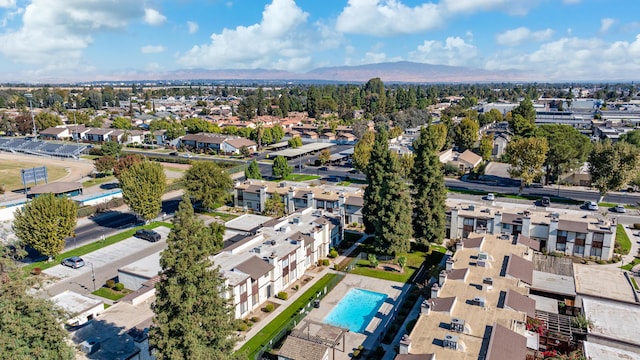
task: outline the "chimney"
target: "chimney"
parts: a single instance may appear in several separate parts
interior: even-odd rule
[[[522,219],[522,229],[521,233],[525,236],[529,237],[530,236],[531,228],[531,219],[528,213],[526,212],[525,211],[525,215]]]
[[[411,345],[411,341],[408,335],[409,334],[404,334],[399,344],[399,354],[409,354],[410,349]]]
[[[430,307],[431,307],[428,300],[424,300],[421,305],[420,313],[425,315],[429,315],[430,313]]]
[[[440,288],[438,284],[436,283],[432,285],[431,290],[431,298],[433,299],[438,297],[439,296]]]
[[[439,279],[438,283],[441,288],[444,285],[445,281],[447,278],[447,272],[444,270],[442,270],[439,274]]]
[[[446,270],[449,271],[453,269],[454,260],[450,257],[446,259]]]
[[[502,214],[498,211],[497,211],[494,216],[493,221],[493,225],[492,234],[500,234],[502,229]]]

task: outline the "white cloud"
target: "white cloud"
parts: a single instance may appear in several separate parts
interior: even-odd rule
[[[166,20],[168,18],[156,10],[151,8],[147,8],[143,11],[145,12],[144,19],[144,20],[147,24],[154,25],[159,25],[163,24]]]
[[[631,41],[618,41],[611,43],[607,43],[600,39],[594,38],[585,39],[574,37],[567,37],[543,44],[536,50],[530,53],[498,53],[486,62],[486,68],[492,70],[518,69],[534,72],[548,79],[559,80],[615,80],[628,79],[630,74],[640,74],[640,35]]]
[[[603,18],[602,20],[601,18],[601,23],[600,32],[604,33],[608,31],[617,21],[616,19],[610,18]]]
[[[16,6],[16,0],[0,0],[0,8],[11,8]]]
[[[548,40],[552,36],[554,32],[549,28],[544,30],[536,31],[532,31],[525,27],[519,27],[519,28],[508,30],[504,32],[497,35],[496,39],[497,43],[501,45],[512,46],[516,46],[529,41],[536,41],[538,42]]]
[[[22,26],[17,29],[11,29],[0,34],[0,41],[3,45],[0,49],[0,53],[18,63],[38,65],[41,71],[52,71],[62,69],[71,69],[78,70],[86,67],[81,60],[83,50],[87,48],[93,41],[92,35],[98,32],[124,28],[131,20],[142,17],[144,0],[114,0],[107,2],[100,0],[33,0],[25,9],[22,15]]]
[[[413,7],[408,7],[398,0],[349,0],[347,5],[337,19],[337,28],[340,32],[384,36],[414,33],[433,29],[443,25],[444,19],[440,6],[432,3],[426,3]]]
[[[473,45],[468,43],[463,39],[459,37],[448,37],[444,42],[432,40],[425,40],[422,45],[419,45],[416,50],[409,54],[409,60],[432,64],[456,66],[473,66],[474,63],[478,56],[478,49]]]
[[[197,32],[199,29],[199,25],[195,22],[191,21],[187,21],[187,25],[189,34],[193,34]]]
[[[542,0],[443,0],[442,4],[448,13],[473,13],[481,11],[491,11],[496,10],[505,12],[514,15],[526,15],[528,11],[537,6]]]
[[[273,0],[271,4],[265,6],[260,23],[247,26],[239,26],[234,29],[224,29],[219,33],[211,34],[211,43],[195,46],[178,58],[178,64],[189,67],[200,67],[212,69],[231,68],[271,68],[291,70],[298,70],[308,67],[312,62],[311,54],[326,47],[336,46],[336,39],[325,39],[332,33],[320,24],[314,24],[314,31],[310,31],[307,22],[308,14],[295,4],[294,0]]]
[[[165,51],[166,49],[164,46],[160,45],[147,45],[142,47],[141,47],[140,51],[144,54],[160,53]]]

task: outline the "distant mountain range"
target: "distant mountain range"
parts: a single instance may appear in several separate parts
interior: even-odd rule
[[[461,82],[503,82],[530,81],[534,80],[531,74],[516,70],[498,71],[491,71],[461,67],[400,61],[351,66],[325,67],[312,70],[305,73],[297,73],[280,70],[258,69],[228,69],[216,70],[196,69],[161,72],[136,72],[114,73],[101,80],[113,81],[170,80],[176,81],[195,80],[246,80],[279,81],[317,81],[340,82],[365,82],[372,78],[378,77],[385,82],[436,83]]]

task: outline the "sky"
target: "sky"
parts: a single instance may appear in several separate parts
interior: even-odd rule
[[[124,78],[133,74],[163,72],[188,69],[274,69],[303,72],[319,67],[370,64],[379,62],[408,61],[491,70],[518,70],[540,74],[542,80],[639,80],[640,74],[640,0],[244,0],[0,0],[0,81],[37,81],[51,78],[97,80],[107,76]]]

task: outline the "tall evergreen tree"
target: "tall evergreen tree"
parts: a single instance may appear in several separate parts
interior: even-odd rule
[[[225,227],[207,228],[195,215],[188,196],[184,196],[173,221],[174,227],[167,238],[167,249],[162,252],[160,261],[162,269],[161,279],[156,285],[156,300],[152,307],[155,314],[149,335],[151,344],[156,350],[155,357],[160,360],[197,359],[232,359],[234,347],[236,341],[233,333],[235,321],[230,304],[226,297],[226,290],[223,278],[218,268],[213,266],[209,258],[219,246],[219,239]]]
[[[439,134],[436,129],[429,127],[421,130],[419,138],[413,144],[415,155],[414,165],[412,173],[413,189],[413,222],[414,236],[417,242],[427,244],[431,242],[442,243],[444,238],[446,215],[445,211],[446,193],[444,178],[443,166],[439,160],[437,152]]]
[[[380,130],[375,134],[375,138],[365,170],[366,177],[368,185],[365,189],[363,198],[364,204],[362,211],[363,215],[363,222],[365,226],[365,231],[370,234],[377,233],[380,227],[380,222],[378,216],[381,207],[382,199],[380,193],[384,179],[385,169],[385,165],[383,162],[388,152],[388,137],[385,130]]]
[[[248,179],[262,179],[262,175],[260,169],[256,160],[255,159],[250,162],[249,166],[245,169],[245,177]]]
[[[162,196],[166,188],[166,176],[161,163],[146,161],[147,160],[134,164],[130,167],[120,174],[119,180],[121,185],[123,197],[126,204],[135,212],[144,219],[148,221],[154,218],[161,211],[162,205]]]

